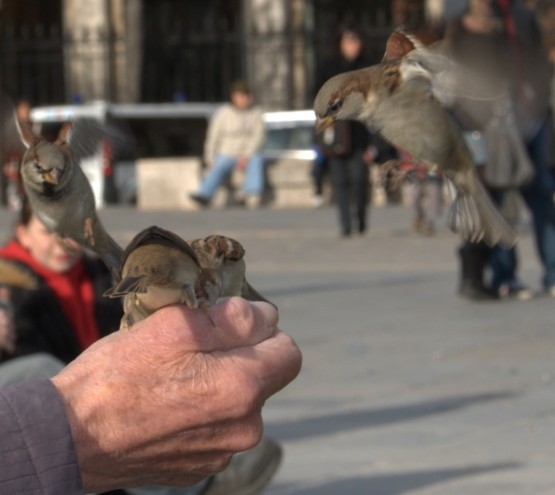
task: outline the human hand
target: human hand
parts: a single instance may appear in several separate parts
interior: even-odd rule
[[[300,370],[301,353],[291,338],[277,329],[277,311],[271,305],[261,302],[250,303],[241,298],[233,297],[208,308],[208,313],[178,305],[164,308],[133,326],[132,330],[116,332],[94,344],[52,380],[65,404],[75,444],[85,492],[97,492],[115,488],[148,485],[187,486],[225,468],[232,454],[254,447],[261,437],[263,428],[261,410],[265,400],[292,381]]]
[[[378,151],[376,147],[377,146],[371,146],[367,147],[363,154],[363,160],[366,165],[372,165],[375,161],[378,155]]]

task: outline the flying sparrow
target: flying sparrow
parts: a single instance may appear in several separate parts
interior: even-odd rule
[[[20,129],[20,137],[27,148],[21,160],[21,173],[24,189],[33,211],[48,228],[62,237],[69,237],[98,254],[108,267],[114,277],[119,273],[123,250],[105,230],[97,215],[93,191],[68,142],[68,135],[72,125],[64,125],[56,141],[51,143],[39,136],[33,135],[29,129]]]
[[[171,304],[185,304],[191,308],[205,307],[216,299],[217,281],[211,279],[211,274],[202,272],[197,256],[191,247],[180,236],[156,226],[152,226],[138,233],[130,242],[123,254],[120,281],[103,295],[110,297],[124,297],[124,314],[120,328],[124,328],[143,319],[158,309]]]
[[[378,132],[388,141],[412,155],[416,160],[424,162],[432,169],[439,169],[454,183],[457,193],[450,215],[449,223],[452,230],[459,233],[465,239],[476,242],[482,239],[491,245],[499,243],[511,247],[516,241],[515,233],[496,208],[477,176],[474,162],[461,134],[433,93],[434,62],[440,58],[435,58],[409,36],[397,30],[389,38],[384,59],[380,64],[334,76],[323,85],[315,98],[314,107],[317,117],[317,131],[321,131],[336,120],[355,119],[366,125],[370,130]]]
[[[211,297],[224,297],[239,296],[252,301],[265,301],[275,306],[252,287],[246,279],[246,264],[244,259],[245,251],[243,247],[237,240],[221,235],[212,235],[202,239],[188,241],[195,253],[203,270],[211,280],[215,281],[217,286],[216,294],[211,294]]]

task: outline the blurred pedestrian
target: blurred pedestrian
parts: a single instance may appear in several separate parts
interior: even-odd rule
[[[490,98],[460,98],[453,111],[466,130],[481,132],[486,152],[484,172],[484,181],[495,199],[502,208],[508,190],[519,190],[532,215],[537,249],[543,268],[542,285],[547,294],[555,297],[555,214],[553,177],[548,172],[546,147],[550,73],[541,35],[533,13],[519,0],[470,0],[468,9],[464,15],[450,24],[446,36],[453,57],[462,69]],[[498,246],[488,249],[485,245],[475,246],[481,252],[480,263],[487,257],[492,274],[489,288],[496,295],[527,299],[532,297],[532,291],[521,282],[517,274],[517,249]],[[487,292],[479,290],[474,294],[471,290],[465,295],[489,298]],[[467,244],[461,252],[470,253],[473,247]],[[465,263],[462,259],[464,277]]]
[[[23,189],[20,174],[20,163],[24,148],[12,142],[7,142],[5,150],[2,150],[3,154],[3,167],[2,171],[6,188],[5,193],[7,205],[9,209],[16,211],[20,209],[22,205]],[[31,128],[32,124],[30,115],[31,109],[31,103],[26,99],[19,100],[15,107],[15,115],[21,126]]]
[[[442,195],[443,177],[441,173],[437,171],[431,171],[427,165],[423,163],[415,162],[409,154],[404,152],[400,152],[400,159],[401,161],[400,170],[406,170],[408,183],[410,202],[413,212],[412,227],[412,231],[417,234],[428,236],[434,235],[436,231],[436,224],[441,212],[442,202]]]
[[[223,105],[215,114],[211,120],[208,128],[204,151],[204,158],[206,169],[205,175],[198,189],[195,193],[190,194],[190,198],[202,206],[208,206],[217,190],[222,185],[227,181],[235,169],[245,171],[245,177],[240,198],[247,206],[256,207],[260,205],[265,184],[264,162],[260,152],[265,136],[265,130],[261,108],[255,105],[251,89],[245,81],[238,80],[232,84],[230,94],[231,103]]]
[[[382,139],[371,135],[365,126],[355,121],[338,121],[317,136],[317,144],[329,164],[334,198],[338,212],[341,237],[349,237],[354,229],[360,234],[366,233],[368,225],[368,211],[370,202],[371,188],[369,167],[377,160],[381,159],[386,146]],[[337,74],[369,66],[370,62],[365,57],[362,33],[355,24],[350,23],[340,28],[336,53],[324,62],[317,75],[316,91],[329,79]],[[353,230],[353,220],[355,225]]]

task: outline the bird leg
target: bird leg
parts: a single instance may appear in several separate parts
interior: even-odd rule
[[[94,219],[89,217],[84,220],[83,227],[83,233],[85,238],[86,244],[90,247],[94,247],[95,243],[94,234]]]
[[[397,190],[400,186],[405,178],[413,171],[412,167],[405,169],[400,168],[405,161],[398,159],[393,159],[387,161],[380,165],[379,170],[382,182],[389,185],[392,190]]]

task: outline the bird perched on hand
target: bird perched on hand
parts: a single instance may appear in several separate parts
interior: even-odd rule
[[[414,158],[425,163],[432,169],[440,170],[454,183],[457,193],[452,208],[449,222],[452,230],[459,233],[465,239],[476,242],[482,239],[491,245],[499,243],[511,247],[516,241],[515,233],[497,209],[479,180],[472,157],[459,130],[433,94],[434,58],[425,49],[403,32],[397,31],[390,36],[383,61],[379,64],[334,76],[323,85],[315,98],[314,107],[317,117],[317,131],[321,131],[336,120],[351,119],[358,120],[396,146],[411,154]]]
[[[246,264],[244,259],[245,251],[243,247],[237,240],[221,235],[212,235],[203,239],[199,239],[188,242],[194,251],[204,272],[208,272],[209,279],[215,281],[217,286],[217,297],[224,297],[239,296],[252,301],[265,301],[275,306],[252,287],[246,279]]]
[[[62,128],[56,142],[49,142],[42,137],[33,135],[29,129],[20,129],[20,137],[27,148],[21,160],[21,173],[24,189],[33,211],[48,228],[62,237],[69,237],[98,254],[108,267],[115,278],[119,272],[123,251],[113,238],[108,234],[97,216],[93,191],[68,142],[68,134],[72,126],[66,124]]]
[[[152,226],[138,233],[128,245],[123,255],[120,281],[104,294],[109,297],[124,297],[124,314],[120,328],[124,328],[143,319],[158,309],[171,304],[185,304],[191,308],[205,307],[216,299],[217,290],[217,282],[210,278],[210,273],[203,273],[198,259],[192,248],[181,238],[175,234],[156,226]]]

